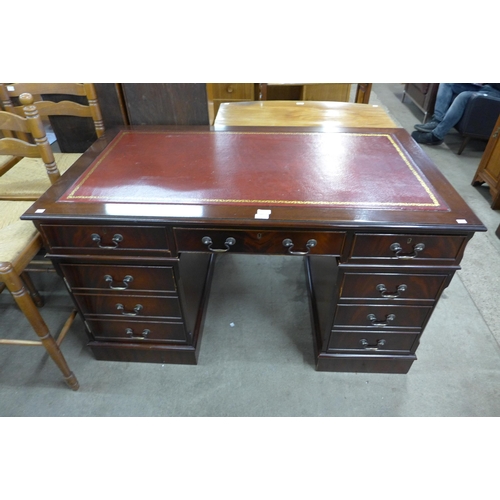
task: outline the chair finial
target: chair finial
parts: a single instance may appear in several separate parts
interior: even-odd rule
[[[29,93],[22,93],[19,97],[19,99],[21,103],[23,106],[32,105],[34,101],[33,96]]]

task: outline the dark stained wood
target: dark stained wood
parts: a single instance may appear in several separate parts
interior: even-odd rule
[[[96,83],[94,84],[101,109],[105,128],[107,130],[120,126],[129,125],[129,121],[124,100],[122,87],[120,83]]]
[[[209,125],[209,120],[206,84],[199,83],[122,83],[122,87],[130,124],[135,125]]]
[[[344,129],[342,137],[293,128],[253,129],[238,128],[239,135],[208,131],[208,127],[131,127],[125,135],[116,131],[101,139],[24,215],[40,229],[55,265],[67,279],[82,315],[86,318],[91,349],[98,359],[196,364],[215,256],[228,250],[253,254],[291,254],[290,258],[305,258],[317,370],[406,373],[414,362],[419,340],[440,296],[458,269],[466,244],[476,231],[485,231],[485,227],[409,135],[401,129]],[[154,295],[155,280],[127,280],[123,272],[145,276],[157,266],[173,269],[174,281]],[[379,174],[395,161],[382,194],[359,181],[371,177],[374,167]],[[388,137],[395,148],[361,148],[359,137]],[[337,185],[327,181],[329,168],[344,174]],[[353,201],[353,187],[373,202]],[[122,304],[130,323],[123,334],[124,319],[117,303]],[[255,198],[257,192],[274,195],[269,203]],[[113,277],[109,291],[102,283],[102,273]],[[277,139],[288,144],[270,164],[277,150]],[[338,139],[345,149],[343,155],[330,146]],[[80,271],[92,263],[99,270],[93,274]],[[314,200],[319,193],[327,194],[332,203]],[[270,209],[269,218],[261,218],[258,209]],[[373,161],[383,151],[385,161]],[[405,169],[419,173],[414,180]],[[248,139],[253,147],[240,149]],[[156,327],[150,338],[147,325]],[[404,283],[404,295],[396,291]],[[301,200],[301,188],[308,194]],[[283,242],[292,239],[293,248]],[[377,287],[380,283],[386,287],[382,292]],[[434,201],[425,204],[426,195]],[[163,322],[164,332],[156,329]],[[139,303],[142,311],[133,310]]]

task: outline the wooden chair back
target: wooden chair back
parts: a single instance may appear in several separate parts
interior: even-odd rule
[[[89,104],[81,104],[67,100],[63,100],[58,102],[41,98],[40,100],[35,99],[35,104],[41,117],[46,118],[52,116],[67,116],[88,117],[92,118],[95,130],[98,138],[103,136],[105,131],[102,116],[95,89],[94,84],[90,83],[14,83],[10,84],[0,84],[4,88],[0,92],[2,99],[6,96],[9,100],[14,112],[20,115],[23,113],[22,106],[12,105],[12,98],[18,98],[24,93],[28,93],[34,96],[55,95],[85,97]]]
[[[41,117],[38,112],[37,108],[33,103],[33,98],[31,94],[21,94],[20,98],[22,110],[25,116],[23,117],[8,111],[0,111],[0,130],[3,131],[4,137],[0,139],[0,155],[10,155],[15,157],[42,158],[44,164],[51,183],[54,183],[60,176],[52,150],[47,138]],[[19,133],[29,135],[33,138],[33,144],[27,141],[19,138]]]

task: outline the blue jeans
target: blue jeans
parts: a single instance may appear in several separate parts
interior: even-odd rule
[[[471,97],[476,94],[483,94],[494,95],[500,97],[500,92],[496,90],[488,85],[480,86],[476,84],[466,83],[440,83],[438,90],[434,112],[433,119],[441,123],[431,132],[437,137],[442,140],[455,124],[459,122]]]

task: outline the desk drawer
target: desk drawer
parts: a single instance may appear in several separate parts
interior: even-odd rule
[[[389,351],[394,352],[409,353],[415,350],[415,344],[418,340],[419,335],[412,333],[368,332],[363,331],[359,332],[341,331],[335,330],[331,332],[328,350],[333,351],[355,351],[359,353],[373,354],[386,352]]]
[[[341,288],[341,300],[370,299],[376,299],[380,301],[398,301],[405,300],[436,301],[447,282],[450,274],[421,274],[399,273],[370,273],[344,272]]]
[[[48,241],[52,253],[64,252],[73,254],[82,252],[96,254],[112,255],[143,253],[170,254],[166,228],[153,226],[85,225],[50,225],[42,224],[41,228]]]
[[[104,320],[87,320],[86,322],[91,330],[93,335],[96,340],[105,341],[113,340],[111,341],[150,343],[177,342],[186,343],[188,340],[186,333],[184,324],[180,322],[158,322],[136,321]]]
[[[454,262],[459,263],[468,238],[461,236],[439,236],[411,234],[396,234],[392,235],[372,234],[356,234],[354,240],[349,260],[354,261],[359,260],[390,259],[391,263],[411,264],[428,263],[432,261],[441,261],[448,264]]]
[[[153,291],[176,292],[176,286],[174,275],[173,267],[167,266],[149,266],[145,267],[109,264],[104,265],[86,264],[60,264],[68,283],[73,290],[87,289],[88,290],[110,290],[127,293],[135,291]]]
[[[354,304],[344,305],[338,305],[334,321],[334,326],[364,327],[370,327],[378,329],[409,328],[423,328],[432,311],[432,307],[422,306],[373,305],[360,305]]]
[[[213,251],[217,252],[222,251],[238,252],[261,254],[282,254],[303,255],[308,254],[341,255],[344,244],[345,232],[307,231],[281,230],[272,231],[248,230],[197,229],[174,228],[174,235],[178,251],[197,252]]]
[[[118,296],[114,294],[81,294],[75,293],[74,296],[84,315],[107,315],[130,318],[151,317],[178,318],[182,317],[180,305],[179,301],[177,297],[156,297],[135,295],[133,296],[124,295]]]

